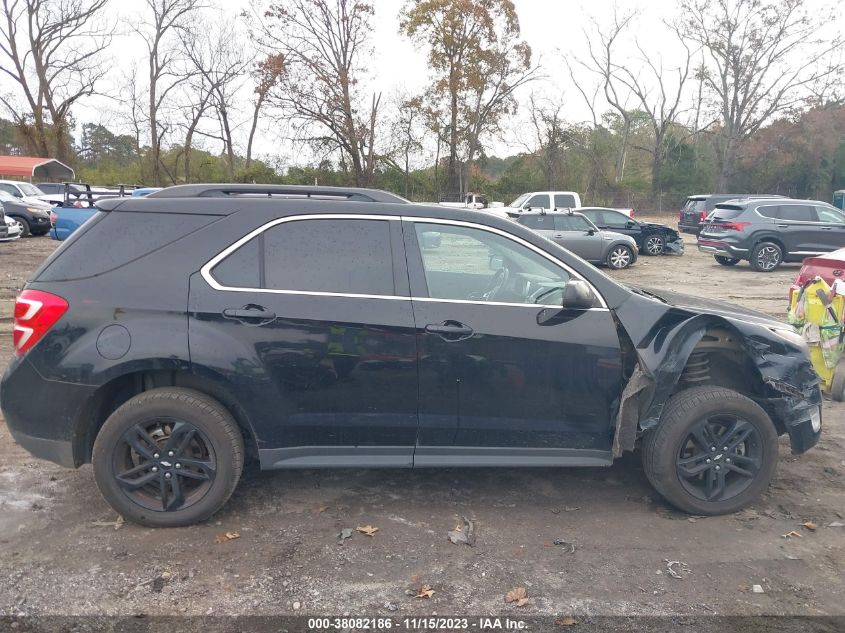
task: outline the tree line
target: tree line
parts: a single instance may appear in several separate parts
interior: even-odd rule
[[[74,166],[81,178],[104,184],[133,182],[155,185],[214,180],[348,184],[387,188],[415,199],[437,199],[447,193],[474,190],[502,199],[530,189],[575,189],[597,202],[671,208],[690,192],[738,190],[821,197],[845,185],[845,99],[841,34],[829,32],[836,14],[819,11],[809,0],[683,0],[663,24],[666,41],[659,49],[639,39],[643,15],[616,9],[610,21],[593,21],[572,52],[541,64],[523,36],[513,0],[407,0],[396,18],[398,31],[427,55],[428,83],[417,95],[401,89],[382,95],[366,67],[375,50],[373,28],[376,6],[357,0],[256,0],[236,19],[224,19],[201,0],[144,0],[132,37],[143,43],[143,55],[124,68],[112,69],[109,56],[118,45],[108,0],[1,0],[4,11],[0,25],[0,117],[0,151],[55,157]],[[85,100],[94,97],[114,105],[114,123],[77,125],[74,115]],[[307,149],[308,161],[289,161],[271,153],[256,157],[256,140],[270,134],[281,144]],[[568,69],[568,86],[553,85],[544,72],[550,63]],[[502,159],[491,154],[506,138],[520,150]],[[574,120],[572,113],[587,110],[588,120]]]

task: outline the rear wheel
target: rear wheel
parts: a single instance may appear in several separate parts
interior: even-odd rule
[[[723,266],[733,266],[739,263],[741,260],[737,258],[732,258],[718,255],[714,255],[714,259],[715,259],[717,263]]]
[[[773,242],[762,242],[755,247],[752,251],[750,262],[753,269],[759,272],[772,272],[783,262],[783,250],[779,245]]]
[[[644,251],[646,255],[657,256],[663,254],[665,247],[665,239],[660,235],[652,235],[647,237],[644,244]]]
[[[629,267],[633,261],[633,251],[627,246],[621,244],[612,247],[606,258],[607,265],[614,269],[623,269]]]
[[[776,470],[778,452],[777,433],[771,420],[762,408],[750,399],[732,390],[711,386],[703,386],[681,391],[670,399],[657,427],[648,431],[643,440],[643,465],[649,481],[664,498],[679,509],[695,514],[714,515],[735,512],[752,503],[768,486]]]
[[[236,487],[243,465],[243,440],[235,420],[219,402],[197,391],[177,388],[160,388],[141,393],[118,408],[107,420],[96,438],[92,457],[95,478],[103,497],[125,519],[150,527],[174,527],[192,524],[206,519],[223,506]]]

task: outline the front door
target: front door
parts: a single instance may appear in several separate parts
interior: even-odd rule
[[[399,220],[376,216],[294,216],[269,222],[259,234],[237,244],[191,279],[189,331],[192,362],[223,377],[248,412],[258,441],[262,465],[268,468],[290,466],[410,466],[417,432],[417,367],[415,334]]]
[[[836,250],[845,246],[845,214],[840,210],[829,207],[816,205],[815,210],[817,218],[820,223],[820,242],[826,252]]]
[[[531,245],[495,229],[470,224],[406,219],[404,228],[417,333],[420,382],[419,400],[420,430],[414,465],[435,465],[607,463],[611,446],[615,409],[621,389],[621,350],[612,316],[597,300],[597,308],[579,311],[560,311],[561,288],[574,275]],[[436,248],[427,236],[439,235]]]

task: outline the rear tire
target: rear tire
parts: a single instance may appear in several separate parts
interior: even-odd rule
[[[839,361],[835,369],[830,392],[832,399],[838,402],[841,402],[845,400],[845,359]]]
[[[613,269],[624,269],[630,266],[633,262],[633,251],[627,246],[623,244],[619,244],[613,247],[612,247],[606,258],[606,262],[609,267]]]
[[[686,512],[702,515],[717,515],[735,512],[749,505],[767,488],[776,470],[778,454],[778,436],[772,421],[763,409],[749,398],[729,389],[712,386],[701,386],[679,392],[669,400],[656,427],[646,432],[642,447],[642,459],[646,476],[654,487],[669,503]]]
[[[105,500],[125,519],[149,527],[173,527],[189,525],[207,519],[224,505],[234,490],[242,472],[244,449],[242,436],[234,418],[219,402],[201,392],[180,388],[158,388],[141,393],[122,405],[106,420],[95,441],[92,459],[96,482]]]
[[[762,272],[771,272],[778,268],[783,261],[783,249],[777,244],[773,242],[761,242],[752,249],[750,261],[751,266],[755,271]]]
[[[714,258],[718,264],[729,267],[738,264],[741,260],[737,258],[732,258],[718,255],[714,255]]]

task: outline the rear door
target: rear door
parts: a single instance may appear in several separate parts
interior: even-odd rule
[[[189,303],[189,326],[191,362],[223,376],[240,402],[250,403],[263,467],[371,465],[410,466],[417,430],[417,374],[415,333],[399,219],[382,216],[323,215],[294,216],[273,220],[225,249],[192,278]]]
[[[600,232],[586,218],[576,215],[558,214],[554,216],[555,226],[555,231],[552,238],[558,244],[589,261],[597,261],[601,260],[604,239]]]

